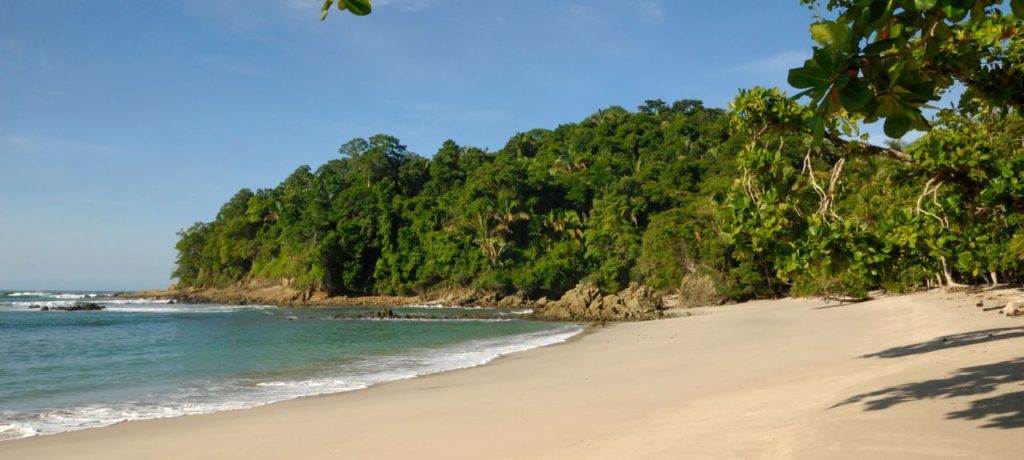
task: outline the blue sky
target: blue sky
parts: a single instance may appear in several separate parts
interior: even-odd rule
[[[809,22],[813,13],[794,0],[659,1],[549,0],[375,0],[375,13],[362,19],[335,11],[321,24],[317,0],[193,0],[161,1],[67,0],[57,3],[34,0],[5,0],[0,3],[0,289],[131,289],[167,286],[173,265],[175,232],[196,221],[212,219],[220,205],[241,188],[273,187],[301,164],[318,165],[337,156],[337,147],[351,138],[386,133],[399,137],[412,151],[428,157],[449,137],[461,144],[497,149],[515,132],[578,121],[601,108],[617,104],[632,109],[647,99],[703,99],[708,105],[724,107],[741,87],[785,85],[786,69],[799,65],[810,53]]]

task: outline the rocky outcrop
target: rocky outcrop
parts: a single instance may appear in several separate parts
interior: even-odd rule
[[[520,291],[502,298],[497,303],[495,307],[513,309],[534,307],[535,303],[528,298],[524,293]]]
[[[251,304],[263,304],[285,306],[382,306],[393,307],[420,302],[419,297],[411,296],[330,296],[324,291],[298,290],[281,283],[251,281],[221,288],[173,288],[166,290],[154,290],[124,293],[119,293],[117,297],[157,299],[190,304],[214,303],[244,305]]]
[[[1009,317],[1013,317],[1020,316],[1024,315],[1024,301],[1012,301],[1003,306],[1002,313]]]
[[[506,294],[495,291],[456,286],[437,289],[418,296],[403,297],[395,296],[364,296],[358,297],[330,296],[320,291],[301,291],[280,284],[248,282],[224,288],[180,288],[163,291],[150,291],[120,294],[124,297],[135,298],[140,297],[166,299],[187,303],[263,304],[287,306],[369,306],[390,308],[419,303],[449,305],[491,307],[499,309],[519,310],[532,308],[534,313],[524,318],[555,321],[637,321],[661,318],[665,309],[662,296],[650,287],[634,284],[617,293],[604,294],[593,284],[581,283],[554,302],[545,297],[535,300],[522,291]],[[368,319],[421,319],[390,316],[374,312],[365,316]],[[485,319],[476,314],[465,318],[460,315],[442,319]]]
[[[618,293],[603,295],[598,287],[590,283],[581,283],[563,295],[558,301],[548,302],[545,306],[536,308],[534,317],[538,319],[570,321],[640,321],[660,318],[663,314],[662,297],[653,288],[633,283]]]
[[[464,313],[459,313],[452,315],[420,314],[398,313],[391,309],[384,309],[375,311],[367,312],[357,315],[336,314],[333,318],[340,320],[370,319],[375,320],[486,320],[509,319],[508,317],[500,314],[486,314],[476,313],[472,314]]]
[[[86,303],[82,304],[78,304],[69,306],[54,306],[52,307],[35,305],[31,305],[27,308],[34,309],[38,309],[41,311],[67,311],[71,312],[76,311],[95,311],[106,310],[105,306],[94,303]]]
[[[423,296],[423,300],[433,303],[444,305],[477,306],[497,307],[503,299],[496,291],[475,289],[466,287],[446,287],[431,292]]]
[[[699,306],[720,305],[726,300],[720,293],[716,284],[715,280],[711,275],[704,273],[689,273],[683,277],[680,285],[678,299],[678,306],[690,308]]]

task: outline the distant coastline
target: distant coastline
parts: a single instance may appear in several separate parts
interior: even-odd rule
[[[680,314],[667,314],[680,306],[680,295],[633,283],[619,292],[606,293],[591,283],[581,283],[564,293],[557,299],[531,298],[520,292],[505,294],[496,291],[459,287],[440,288],[420,295],[401,296],[387,295],[369,295],[363,296],[331,295],[321,290],[298,290],[284,284],[255,280],[226,287],[186,288],[176,287],[117,293],[116,297],[132,299],[156,299],[182,303],[201,304],[210,303],[236,305],[250,305],[257,304],[299,307],[319,307],[368,306],[389,308],[415,304],[482,307],[501,309],[534,310],[527,318],[537,320],[572,321],[639,321],[656,319]]]

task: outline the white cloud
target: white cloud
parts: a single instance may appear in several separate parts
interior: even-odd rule
[[[662,2],[659,0],[643,0],[639,2],[638,11],[641,19],[647,22],[653,22],[651,23],[661,22],[665,16],[664,8]]]
[[[759,76],[785,77],[789,69],[801,66],[805,60],[809,58],[809,50],[805,51],[784,51],[756,60],[737,65],[734,70],[753,73]]]
[[[572,22],[582,22],[591,23],[598,22],[598,19],[591,8],[577,3],[564,5],[563,10]]]
[[[92,155],[115,156],[127,156],[138,153],[121,147],[53,137],[34,137],[15,135],[8,135],[0,138],[0,143],[5,153],[35,155]]]

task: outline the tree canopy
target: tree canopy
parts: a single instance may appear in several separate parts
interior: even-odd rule
[[[408,293],[454,285],[554,296],[584,279],[611,291],[633,280],[708,301],[788,294],[861,297],[878,287],[900,292],[925,286],[1024,280],[1024,157],[1022,0],[854,0],[800,1],[820,10],[809,31],[817,44],[803,66],[790,71],[789,82],[802,91],[792,98],[779,89],[757,88],[741,91],[727,111],[706,107],[698,100],[647,100],[634,112],[613,105],[579,122],[516,134],[496,153],[447,141],[429,160],[408,151],[396,138],[385,135],[350,140],[339,148],[340,157],[314,169],[302,165],[276,188],[237,192],[210,223],[198,223],[180,233],[176,276],[183,286],[216,286],[251,279],[272,280],[331,293]],[[859,124],[879,120],[892,138],[916,128],[927,132],[911,144],[872,145]],[[924,110],[958,84],[965,88],[958,103],[927,118]],[[357,14],[369,13],[369,2],[343,1],[337,5]]]
[[[699,101],[683,100],[671,104],[649,100],[634,113],[617,106],[601,110],[581,122],[516,134],[496,153],[447,141],[429,160],[410,152],[394,137],[382,135],[348,141],[339,148],[340,157],[317,168],[300,167],[275,188],[237,193],[211,222],[197,224],[181,233],[177,275],[182,286],[217,286],[248,279],[274,280],[305,288],[357,294],[417,292],[451,284],[540,295],[557,295],[585,278],[613,291],[635,280],[671,289],[688,273],[715,273],[722,290],[752,296],[760,287],[734,283],[725,275],[733,267],[731,252],[723,244],[720,219],[713,218],[716,198],[726,197],[734,174],[735,154],[741,145],[729,131],[729,119],[724,110],[706,108]]]
[[[1024,48],[1020,37],[1024,29],[1024,0],[1009,0],[1010,14],[998,7],[1004,0],[828,0],[825,7],[831,18],[821,18],[810,26],[811,35],[818,45],[803,66],[789,71],[789,84],[803,91],[796,96],[809,96],[814,112],[808,123],[818,139],[842,122],[837,118],[848,117],[869,122],[883,119],[886,135],[898,139],[911,129],[926,130],[930,124],[921,111],[959,82],[966,88],[959,104],[961,110],[976,111],[979,101],[1019,109],[1024,105]],[[804,4],[819,7],[819,0],[800,0]]]

